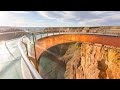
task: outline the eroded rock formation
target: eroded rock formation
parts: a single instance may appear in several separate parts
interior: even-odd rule
[[[67,79],[115,79],[120,78],[120,48],[110,47],[112,46],[107,46],[99,44],[85,43],[80,43],[76,42],[78,43],[73,43],[65,46],[66,45],[63,45],[51,48],[50,51],[54,52],[55,49],[56,51],[55,53],[59,56],[58,59],[66,64],[66,69],[64,74],[64,78]],[[63,48],[65,49],[60,49],[62,47]],[[61,54],[60,51],[60,50],[61,50]]]

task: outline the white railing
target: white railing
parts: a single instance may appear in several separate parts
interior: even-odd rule
[[[116,33],[103,32],[102,33],[100,32],[83,32],[79,31],[81,32],[77,31],[69,31],[61,30],[54,32],[47,31],[41,30],[41,31],[36,33],[39,35],[40,34],[42,35],[40,36],[45,35],[45,37],[48,36],[60,34],[82,34],[95,35],[101,35],[112,36],[119,37],[120,35],[120,33],[116,34],[118,33],[114,34]],[[49,35],[50,34],[52,35]],[[43,37],[42,36],[42,38],[43,38]]]
[[[34,65],[30,61],[28,58],[22,47],[23,45],[25,46],[24,43],[28,44],[27,40],[26,42],[23,41],[24,36],[19,39],[19,41],[18,41],[18,47],[22,56],[22,58],[27,66],[33,78],[33,79],[42,79],[42,77],[40,76],[40,74],[37,72],[37,70],[35,69]],[[26,78],[26,79],[29,79],[29,78]],[[23,43],[23,42],[25,42]]]

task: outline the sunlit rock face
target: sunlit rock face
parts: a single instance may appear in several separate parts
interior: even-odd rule
[[[117,79],[115,78],[120,78],[120,50],[113,49],[109,49],[108,52],[108,58],[107,62],[108,68],[106,71],[107,75],[107,78],[112,78]]]
[[[57,55],[56,60],[56,61],[60,61],[64,63],[65,65],[65,67],[63,69],[57,68],[56,69],[57,72],[56,72],[59,77],[57,78],[74,79],[116,79],[120,78],[120,48],[110,47],[112,46],[107,46],[99,44],[85,43],[80,43],[79,42],[75,43],[63,44],[55,46],[49,49],[48,50]],[[50,53],[46,52],[45,54],[48,58],[53,59],[54,55],[53,57]],[[49,65],[49,69],[50,69],[52,65],[53,68],[55,65],[56,64],[51,64],[51,66]],[[46,66],[48,66],[47,63]],[[52,75],[53,79],[55,76],[53,77]],[[54,59],[53,61],[55,61]],[[55,72],[51,72],[53,73]]]
[[[115,79],[120,78],[120,49],[118,48],[105,46],[98,44],[83,43],[81,44],[75,44],[69,47],[65,54],[61,57],[66,63],[66,70],[64,76],[67,79]],[[68,52],[72,52],[72,56],[70,53]],[[69,57],[66,57],[67,56]]]
[[[99,78],[100,69],[99,71],[98,66],[98,61],[101,61],[101,47],[94,46],[91,44],[80,44],[78,45],[76,44],[72,47],[70,47],[75,49],[73,55],[71,59],[70,58],[66,64],[66,67],[65,78],[70,79],[79,79],[79,78],[83,79],[87,78],[86,79],[92,78],[96,79]],[[65,56],[64,54],[63,58]],[[75,47],[80,47],[78,48]]]

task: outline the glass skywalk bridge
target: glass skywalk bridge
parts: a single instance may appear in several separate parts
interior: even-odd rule
[[[23,37],[10,40],[5,41],[1,41],[0,44],[0,79],[33,79],[33,78],[37,79],[41,79],[41,77],[35,68],[35,66],[31,63],[26,55],[28,51],[26,51],[26,47],[25,47],[23,42],[22,44],[22,39],[26,40],[31,43],[28,45],[32,46],[29,48],[33,48],[33,47],[35,40],[45,37],[53,35],[64,34],[92,34],[109,35],[118,37],[120,35],[111,34],[107,34],[103,33],[105,34],[97,33],[87,33],[75,32],[71,32],[59,31],[61,32],[51,33],[48,32],[44,33],[40,33],[34,34],[30,33]],[[35,39],[33,37],[34,35]],[[21,41],[21,45],[20,44]],[[22,52],[23,50],[23,54]],[[21,50],[20,48],[21,47]]]

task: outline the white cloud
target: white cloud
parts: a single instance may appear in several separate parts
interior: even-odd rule
[[[117,25],[120,25],[120,11],[33,11],[38,13],[36,14],[37,13],[31,14],[34,12],[32,11],[0,11],[0,25],[4,25],[17,26],[45,26],[43,27],[48,26],[88,26],[93,25],[91,26],[102,25],[115,25],[117,22]],[[37,15],[39,15],[39,18],[36,18]],[[28,16],[28,17],[26,16],[27,14]],[[30,18],[32,17],[33,15],[33,18]],[[28,15],[31,15],[31,17],[30,16]],[[24,17],[25,16],[27,17]]]
[[[109,11],[91,11],[92,14],[97,15],[104,14],[105,13],[109,13]]]
[[[10,11],[8,12],[19,14],[27,14],[31,11]]]
[[[24,17],[24,15],[19,16],[15,16],[17,15],[12,12],[8,11],[0,11],[0,26],[16,26],[20,27],[21,26],[25,26],[23,27],[28,26],[29,27],[30,26],[34,26],[32,27],[37,26],[44,26],[42,27],[48,26],[52,26],[53,24],[45,22],[46,21],[40,20],[34,20],[32,23],[32,20],[29,20]],[[17,13],[19,12],[14,12]],[[23,13],[22,11],[21,13]]]
[[[26,22],[25,18],[21,16],[22,17],[19,17],[9,11],[0,11],[0,26],[5,26],[3,25],[8,26],[19,26],[24,25],[25,21]]]
[[[55,19],[62,18],[63,14],[63,12],[57,11],[37,11],[37,12],[39,15],[44,17],[48,19]]]
[[[120,21],[120,12],[115,12],[117,13],[113,12],[115,13],[111,12],[104,12],[104,14],[109,14],[107,15],[102,17],[96,18],[87,19],[79,22],[80,25],[106,25],[105,23],[109,23],[107,25],[112,25],[113,23],[111,22],[116,21],[114,22],[119,21]],[[99,12],[99,14],[100,14],[100,13]],[[101,12],[101,14],[102,14],[102,13]],[[119,24],[120,26],[120,23]],[[114,23],[114,25],[115,25],[115,24]]]
[[[47,19],[53,19],[59,21],[67,22],[80,23],[85,23],[83,24],[87,23],[85,24],[90,23],[96,23],[103,24],[101,23],[106,22],[110,20],[118,20],[120,17],[120,12],[110,11],[40,11],[38,12],[39,14],[40,15]]]

